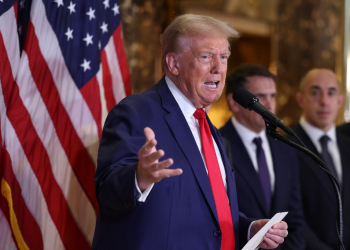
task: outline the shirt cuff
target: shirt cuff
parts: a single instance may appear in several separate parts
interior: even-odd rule
[[[248,229],[247,237],[247,241],[249,241],[251,237],[250,236],[250,231],[252,224],[256,221],[251,222],[251,223]]]
[[[143,192],[141,192],[140,188],[139,188],[137,180],[136,173],[135,174],[135,184],[138,194],[138,200],[136,201],[141,202],[145,202],[152,189],[154,185],[154,183]]]

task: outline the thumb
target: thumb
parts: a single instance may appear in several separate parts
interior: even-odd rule
[[[146,138],[146,142],[148,142],[152,140],[153,139],[155,139],[155,135],[153,130],[151,128],[147,127],[145,128],[144,129],[144,133]]]

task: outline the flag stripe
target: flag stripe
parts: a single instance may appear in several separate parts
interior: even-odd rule
[[[6,115],[12,112],[19,117],[21,117],[21,110],[17,110],[16,106],[12,106],[7,100],[18,100],[18,95],[16,95],[16,86],[12,74],[16,74],[19,63],[19,58],[18,41],[17,36],[13,37],[13,32],[5,26],[0,25],[0,33],[1,37],[0,42],[0,85],[1,83],[0,94],[1,120],[2,146],[6,147],[12,161],[13,172],[22,190],[22,196],[28,208],[31,212],[38,223],[43,237],[45,249],[52,249],[52,242],[55,242],[55,250],[64,249],[56,228],[51,220],[45,200],[36,178],[19,142],[16,134],[11,124]],[[6,17],[10,25],[14,23],[9,16],[1,16],[0,19]],[[12,57],[8,57],[7,51],[11,53]],[[4,172],[11,171],[6,168]],[[2,162],[5,159],[1,158]],[[7,87],[5,90],[3,86]],[[4,43],[4,38],[6,39]]]
[[[113,89],[114,99],[116,103],[123,99],[126,95],[124,87],[124,84],[119,83],[123,83],[123,79],[122,74],[120,67],[115,44],[117,42],[112,36],[108,43],[104,50],[105,50],[107,57],[108,66],[111,73],[113,85]],[[114,33],[118,32],[118,30],[117,29]]]
[[[50,115],[52,121],[55,126],[56,132],[61,143],[65,151],[71,165],[80,183],[85,191],[96,211],[98,206],[95,195],[94,182],[95,166],[90,156],[81,142],[72,124],[66,111],[60,101],[60,97],[58,93],[50,71],[45,60],[42,56],[39,46],[37,36],[36,38],[33,24],[29,21],[27,33],[27,38],[24,49],[28,55],[29,61],[29,66],[34,80]],[[71,143],[73,140],[74,144]]]
[[[37,135],[32,123],[30,117],[19,96],[19,90],[17,84],[13,85],[13,90],[9,89],[9,85],[3,84],[6,81],[15,82],[14,79],[6,78],[1,74],[2,91],[5,93],[11,93],[11,98],[4,96],[4,100],[7,110],[7,115],[10,121],[14,126],[18,138],[26,156],[41,186],[51,216],[59,232],[63,242],[67,249],[77,249],[78,246],[84,249],[88,249],[89,245],[85,238],[77,226],[70,212],[65,199],[53,176],[50,161],[45,149]],[[2,38],[0,41],[0,52],[6,54]],[[1,65],[11,65],[7,61]],[[69,234],[67,232],[66,227],[70,228]],[[1,67],[0,72],[6,72]]]
[[[29,67],[27,54],[23,51],[22,55],[20,72],[22,72],[17,79],[20,92],[20,96],[31,117],[33,125],[49,156],[54,176],[63,193],[74,218],[90,242],[92,242],[93,230],[96,218],[95,211],[75,175],[63,148],[56,133],[56,130],[44,103],[33,79],[30,71],[24,69]],[[81,209],[79,204],[83,205],[85,209]]]
[[[99,138],[101,138],[102,134],[102,113],[101,109],[102,109],[101,105],[100,96],[100,91],[98,82],[96,76],[95,76],[86,84],[80,89],[80,91],[85,100],[88,105],[97,125]],[[97,202],[95,198],[94,202],[96,203],[95,207],[97,208]]]
[[[0,196],[0,226],[1,230],[0,237],[0,245],[1,249],[12,250],[16,250],[18,249],[12,237],[12,233],[8,220],[4,214],[4,210],[6,209],[5,198],[2,196]]]
[[[124,87],[126,95],[131,95],[131,81],[128,66],[127,60],[123,45],[122,34],[122,28],[120,24],[113,34],[114,41],[116,53],[118,57],[119,65],[123,79]]]
[[[38,38],[39,42],[40,51],[45,60],[54,80],[55,85],[60,97],[60,100],[67,112],[70,120],[79,136],[80,139],[96,165],[97,159],[96,149],[97,149],[99,142],[98,129],[94,118],[84,98],[72,79],[71,75],[67,69],[56,35],[53,31],[51,26],[46,17],[45,12],[46,11],[42,1],[32,1],[31,20],[35,28],[36,37]]]
[[[107,110],[110,111],[116,104],[113,94],[112,79],[111,73],[107,60],[107,56],[105,50],[104,50],[102,51],[101,52],[101,56],[102,72],[103,72],[102,76],[103,76],[102,80],[104,88],[104,93],[106,97],[107,106]]]
[[[6,132],[3,137],[11,159],[12,159],[12,163],[13,171],[22,191],[22,195],[28,208],[33,215],[40,228],[44,245],[44,249],[53,249],[58,250],[65,249],[57,228],[54,223],[48,209],[48,204],[47,204],[39,182],[31,167],[18,139],[16,133],[9,120],[5,116],[5,126]],[[0,99],[2,96],[2,91],[0,91]],[[66,218],[62,217],[62,221]],[[6,104],[2,103],[3,107]]]
[[[13,206],[14,214],[18,219],[19,230],[23,236],[24,240],[30,249],[36,249],[40,250],[43,249],[43,241],[39,226],[38,225],[33,216],[28,209],[23,198],[21,194],[21,189],[16,178],[15,177],[12,169],[12,165],[11,160],[8,153],[3,146],[1,154],[3,158],[2,159],[2,163],[3,169],[6,168],[6,170],[3,174],[3,180],[8,184],[10,189]],[[29,226],[32,230],[26,230]],[[0,138],[2,142],[2,136],[0,133]],[[8,202],[8,199],[5,201]],[[12,198],[15,197],[15,199]]]

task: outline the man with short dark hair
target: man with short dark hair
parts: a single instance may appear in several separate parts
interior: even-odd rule
[[[296,99],[302,110],[302,115],[296,128],[295,131],[298,136],[305,144],[307,148],[324,160],[332,173],[338,180],[341,187],[343,203],[343,242],[346,249],[350,249],[350,166],[350,139],[336,132],[334,121],[343,102],[343,96],[340,91],[337,78],[333,71],[323,68],[316,68],[308,71],[301,81],[299,91],[296,95]],[[300,178],[305,218],[307,225],[305,236],[307,249],[313,250],[323,250],[340,249],[338,244],[337,221],[338,211],[336,195],[333,185],[328,175],[316,165],[310,157],[301,152],[298,152]]]
[[[95,180],[99,208],[92,249],[146,249],[182,249],[236,250],[258,231],[268,220],[253,221],[238,212],[234,175],[231,170],[223,149],[221,137],[203,110],[219,98],[225,85],[228,58],[230,54],[228,39],[238,37],[237,32],[227,24],[211,17],[187,14],[178,17],[168,26],[162,37],[162,64],[165,75],[155,86],[140,94],[127,97],[112,109],[107,118],[104,127],[98,155],[98,164]],[[280,222],[275,224],[265,235],[259,246],[270,249],[277,247],[288,234],[286,222]]]
[[[233,93],[237,88],[242,87],[249,91],[258,98],[260,103],[273,113],[275,112],[276,100],[276,91],[275,76],[266,68],[260,65],[252,64],[243,64],[236,68],[236,70],[227,77],[226,84],[226,92],[227,102],[234,115],[223,127],[219,130],[226,144],[227,153],[232,165],[236,178],[237,195],[239,210],[249,217],[260,218],[270,218],[276,213],[282,211],[288,211],[289,213],[285,219],[288,224],[289,234],[284,243],[279,246],[278,249],[305,249],[305,243],[303,235],[304,220],[302,210],[302,206],[298,173],[298,167],[295,150],[282,142],[276,141],[271,138],[267,137],[265,130],[265,123],[262,117],[253,111],[245,109],[232,99]]]

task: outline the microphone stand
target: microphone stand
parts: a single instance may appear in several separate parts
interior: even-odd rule
[[[299,137],[294,133],[294,136],[304,145],[302,146],[288,139],[282,135],[277,131],[276,132],[277,127],[275,124],[264,118],[266,127],[266,133],[270,136],[276,140],[278,140],[287,144],[306,154],[312,158],[321,169],[327,173],[331,181],[336,192],[338,209],[339,214],[338,215],[337,222],[339,229],[338,234],[339,250],[345,250],[342,239],[343,239],[343,229],[342,208],[342,203],[339,184],[336,178],[332,174],[327,166],[322,159],[321,159],[315,154],[308,149],[306,147]]]

